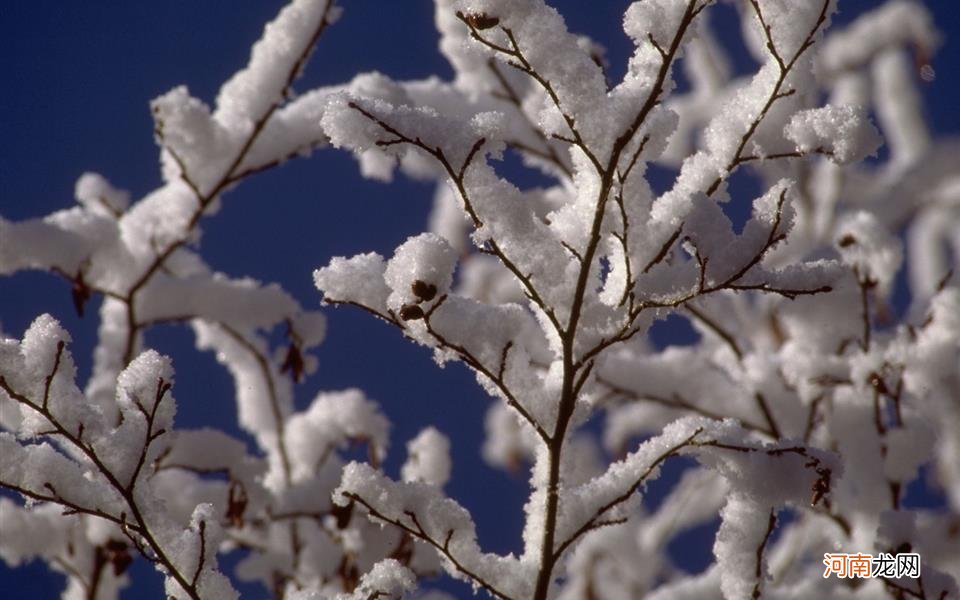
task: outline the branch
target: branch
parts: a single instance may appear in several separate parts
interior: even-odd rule
[[[61,436],[79,450],[94,466],[126,503],[135,521],[135,528],[129,528],[124,514],[119,519],[107,517],[89,509],[82,509],[78,507],[76,511],[103,517],[114,522],[118,522],[125,533],[132,530],[142,537],[156,556],[156,561],[162,564],[170,576],[174,578],[188,596],[196,600],[201,600],[196,586],[191,584],[176,568],[159,543],[149,530],[134,493],[124,485],[101,459],[91,445],[84,443],[81,438],[82,432],[82,425],[78,434],[74,434],[66,429],[46,407],[32,401],[9,386],[4,377],[0,375],[0,389],[4,390],[10,398],[42,415],[53,425],[55,433]],[[54,495],[44,499],[62,504],[52,485],[47,485]],[[139,543],[131,538],[142,554],[146,555]],[[75,509],[74,505],[68,508]]]
[[[683,306],[687,311],[691,313],[695,318],[706,326],[725,342],[739,360],[743,361],[744,355],[732,334],[724,329],[714,320],[704,312],[696,308],[692,303],[688,303]]]
[[[761,598],[761,585],[763,574],[763,555],[767,544],[776,526],[776,513],[775,509],[771,509],[769,516],[768,524],[766,532],[756,551],[756,558],[755,575],[757,580],[754,586],[751,597],[755,600]]]
[[[720,421],[729,418],[735,418],[743,428],[774,438],[778,437],[771,428],[717,412],[699,406],[675,393],[670,397],[665,397],[652,394],[642,394],[615,384],[598,376],[598,383],[605,386],[613,393],[619,396],[636,401],[649,401],[669,408],[688,411],[701,416]]]
[[[51,493],[48,495],[26,489],[6,481],[0,480],[0,486],[33,500],[58,504],[64,507],[63,516],[70,516],[76,514],[84,514],[104,519],[121,526],[125,525],[133,531],[137,531],[137,526],[126,523],[122,518],[106,512],[99,508],[84,507],[62,497],[48,481],[44,486]]]
[[[823,465],[821,460],[815,456],[810,455],[806,446],[794,446],[779,448],[771,448],[767,449],[747,446],[742,446],[713,440],[700,442],[695,442],[690,445],[706,447],[711,447],[744,453],[762,453],[772,457],[778,457],[787,454],[793,454],[808,459],[804,464],[805,468],[813,469],[818,476],[812,487],[811,506],[815,507],[822,501],[825,507],[829,509],[830,503],[826,496],[831,492],[832,469]]]
[[[200,545],[198,563],[191,582],[194,587],[197,585],[204,565],[206,548],[206,539],[205,535],[206,529],[206,521],[201,520],[198,525],[199,533],[198,531]]]
[[[418,519],[412,511],[407,510],[403,511],[411,520],[414,525],[408,525],[397,519],[391,519],[380,512],[359,495],[346,491],[343,496],[364,506],[367,510],[369,515],[385,523],[395,526],[408,534],[421,540],[432,546],[448,560],[455,568],[496,597],[506,600],[513,600],[511,597],[499,590],[481,576],[466,567],[452,555],[449,546],[454,530],[448,530],[445,539],[441,542],[435,539],[425,532]]]
[[[742,153],[748,142],[775,102],[780,99],[793,95],[795,90],[782,91],[782,87],[786,81],[788,75],[804,52],[814,43],[814,39],[821,26],[825,23],[830,0],[824,0],[818,17],[813,27],[808,33],[801,45],[789,62],[785,62],[776,49],[772,39],[770,27],[766,23],[757,0],[749,0],[763,27],[767,41],[767,46],[779,68],[779,75],[769,96],[763,107],[741,138],[734,156],[721,175],[710,185],[706,192],[708,196],[712,196],[723,182],[735,169],[738,165],[745,161]],[[791,152],[783,156],[792,156]],[[755,160],[753,157],[747,160]]]
[[[665,241],[658,253],[658,254],[649,261],[642,271],[643,274],[647,273],[656,265],[663,261],[666,257],[670,249],[679,237],[683,229],[684,223],[681,223],[671,236]]]
[[[147,425],[144,442],[137,463],[126,488],[127,492],[132,495],[134,487],[140,472],[146,460],[146,457],[150,446],[155,439],[165,432],[162,428],[156,432],[153,431],[153,426],[157,410],[165,394],[171,387],[171,383],[165,382],[163,378],[159,378],[156,393],[152,410],[148,413],[140,403],[135,399],[138,407],[145,417]]]
[[[440,147],[430,147],[417,136],[411,137],[401,132],[354,102],[349,102],[348,106],[370,120],[395,137],[396,143],[405,143],[419,148],[435,158],[441,165],[454,184],[475,227],[480,228],[483,224],[476,211],[464,183],[466,171],[475,156],[484,142],[483,137],[475,143],[463,164],[455,170]],[[559,333],[562,328],[552,308],[548,305],[532,282],[532,275],[523,273],[506,254],[495,240],[490,240],[490,251],[521,283],[528,298],[543,311]]]
[[[512,341],[507,344],[502,352],[499,370],[500,372],[497,376],[464,346],[451,342],[433,328],[430,319],[433,313],[445,302],[447,295],[442,295],[424,316],[423,320],[427,331],[436,341],[440,347],[454,352],[470,367],[487,378],[495,384],[504,396],[505,400],[509,406],[515,409],[536,432],[544,442],[549,443],[550,439],[549,435],[543,427],[520,402],[503,379],[503,373],[506,367],[506,361],[507,353],[512,345]]]
[[[52,382],[59,368],[63,351],[66,343],[61,339],[57,344],[54,364],[50,373],[45,379],[44,393],[42,403],[43,410],[48,410],[49,396]]]
[[[257,348],[239,332],[224,323],[220,323],[221,328],[232,338],[249,352],[257,363],[263,377],[267,384],[268,394],[271,411],[274,421],[274,429],[277,440],[277,447],[281,462],[285,482],[288,486],[292,484],[292,467],[286,444],[285,419],[282,413],[275,385],[267,358],[261,354]],[[294,520],[290,522],[290,537],[294,571],[296,569],[300,561],[301,547],[298,523]]]
[[[551,82],[542,75],[530,64],[521,50],[513,33],[509,28],[499,26],[510,42],[510,49],[490,41],[484,37],[466,15],[459,11],[455,14],[468,28],[472,38],[489,48],[514,60],[508,60],[507,64],[526,74],[535,80],[546,92],[566,123],[573,136],[572,143],[581,149],[599,171],[601,167],[600,162],[584,141],[576,126],[574,118],[564,111],[560,100]]]
[[[568,179],[572,179],[573,175],[568,165],[563,161],[541,129],[534,123],[523,109],[522,101],[517,93],[497,66],[496,61],[491,58],[487,64],[504,91],[503,99],[513,105],[536,136],[542,141],[544,149],[540,150],[515,141],[508,144],[526,152],[548,161],[559,169]]]
[[[208,207],[219,194],[239,179],[239,169],[271,117],[280,106],[282,102],[274,102],[254,123],[250,133],[219,180],[208,192],[204,193],[194,184],[176,153],[165,147],[181,168],[181,177],[196,196],[198,204],[186,226],[184,236],[172,242],[158,252],[154,259],[134,282],[122,299],[127,306],[127,318],[128,328],[126,344],[124,352],[124,363],[128,364],[132,359],[140,326],[136,321],[134,305],[136,295],[152,278],[155,273],[162,268],[168,258],[178,249],[187,243],[191,233]],[[289,89],[293,82],[302,70],[304,64],[317,41],[330,23],[331,10],[335,3],[331,0],[325,7],[325,12],[317,28],[293,65],[286,75],[284,88]],[[262,169],[250,169],[250,173]]]
[[[580,537],[586,533],[597,528],[626,521],[627,519],[607,521],[600,520],[604,514],[629,499],[633,494],[659,466],[668,458],[676,454],[680,449],[692,445],[697,435],[702,432],[703,428],[697,428],[691,435],[671,448],[660,454],[625,492],[597,509],[595,513],[578,529],[558,546],[556,550],[552,551],[551,559],[554,563],[560,558],[564,551]]]

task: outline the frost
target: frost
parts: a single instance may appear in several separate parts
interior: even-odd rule
[[[400,311],[402,307],[412,303],[429,302],[435,298],[445,295],[451,286],[453,273],[456,263],[456,255],[445,240],[434,234],[424,234],[420,236],[408,239],[405,243],[398,247],[393,257],[387,264],[384,274],[384,279],[391,292],[386,302],[392,311]]]
[[[531,565],[520,562],[511,556],[505,557],[483,553],[477,544],[474,524],[467,511],[454,501],[443,496],[437,487],[424,483],[398,483],[391,481],[364,464],[350,463],[344,470],[341,484],[333,493],[334,504],[344,506],[352,501],[368,511],[371,519],[402,524],[407,531],[417,538],[426,541],[438,549],[444,568],[451,576],[475,583],[475,579],[467,578],[462,571],[464,567],[486,581],[488,589],[512,596],[525,597],[531,593]]]
[[[342,392],[320,394],[306,411],[295,415],[287,422],[288,447],[296,458],[295,477],[308,478],[312,473],[318,460],[333,449],[344,446],[350,440],[365,441],[371,445],[373,460],[377,462],[386,456],[388,442],[389,422],[380,412],[378,406],[365,398],[360,390],[353,389]]]
[[[302,58],[309,50],[319,32],[330,19],[331,3],[327,0],[296,0],[283,9],[277,17],[266,26],[263,36],[253,47],[248,65],[224,84],[217,99],[217,110],[213,118],[230,129],[250,127],[268,111],[271,106],[281,103],[291,77],[299,69]]]
[[[862,108],[853,106],[828,106],[823,108],[802,111],[793,116],[784,131],[786,137],[797,144],[797,149],[804,153],[817,152],[826,154],[838,163],[843,164],[859,161],[868,156],[874,155],[882,143],[878,132],[869,122]]]
[[[402,469],[402,476],[404,481],[421,481],[442,488],[449,479],[451,471],[450,442],[448,438],[433,427],[428,427],[422,431],[407,444],[408,458]]]
[[[390,291],[384,280],[385,264],[382,257],[374,253],[370,253],[349,258],[337,257],[332,259],[330,265],[314,272],[315,285],[324,293],[325,302],[343,302],[354,303],[386,313],[386,304]]]
[[[337,599],[355,599],[359,600],[368,598],[372,596],[383,595],[390,596],[394,595],[401,596],[405,593],[409,593],[416,589],[416,579],[414,573],[395,560],[387,559],[374,565],[363,577],[353,594],[347,595],[338,595]]]
[[[178,85],[151,102],[163,184],[137,199],[94,172],[78,177],[72,207],[18,223],[0,217],[0,274],[37,269],[56,276],[79,316],[99,301],[91,375],[80,390],[68,332],[50,315],[39,316],[19,338],[0,338],[0,484],[18,499],[0,498],[0,559],[13,566],[38,557],[67,577],[64,597],[114,598],[131,581],[129,564],[139,553],[157,565],[170,598],[235,598],[231,576],[289,598],[367,598],[416,594],[418,581],[444,574],[501,598],[834,598],[956,595],[960,444],[960,339],[958,142],[930,130],[915,79],[928,78],[939,37],[928,11],[916,2],[892,0],[835,32],[830,27],[837,1],[751,0],[737,4],[744,44],[758,66],[742,76],[710,23],[724,7],[709,0],[640,0],[627,6],[621,24],[633,47],[627,65],[609,65],[602,43],[570,30],[560,13],[540,0],[436,0],[440,51],[452,65],[453,79],[396,80],[375,71],[298,94],[293,88],[318,39],[340,14],[331,0],[292,0],[264,30],[246,65],[227,80],[212,103]],[[348,150],[362,176],[386,183],[401,175],[425,182],[434,196],[428,223],[391,251],[320,259],[313,278],[323,304],[366,311],[431,353],[438,366],[459,361],[490,397],[481,452],[487,464],[529,477],[520,556],[486,551],[466,505],[444,492],[477,476],[454,465],[463,441],[422,422],[399,461],[389,456],[392,411],[408,398],[384,398],[384,410],[357,388],[321,392],[310,375],[325,372],[312,350],[324,340],[328,319],[276,284],[214,269],[200,251],[205,219],[230,208],[229,192],[250,177],[321,148]],[[173,389],[174,362],[147,347],[155,328],[188,323],[198,350],[209,351],[233,380],[232,409],[194,389]],[[858,582],[821,576],[823,551],[888,552],[908,548],[923,554],[923,578]],[[208,403],[236,416],[240,436],[205,428],[180,430],[175,422],[178,401]],[[685,533],[718,520],[713,565],[694,575],[674,555]],[[694,332],[682,346],[657,347],[653,326],[684,319]],[[943,489],[944,507],[922,509],[906,502],[921,476]],[[658,503],[641,501],[666,464],[680,472]],[[650,183],[663,165],[679,171],[663,194]],[[538,187],[511,182],[517,168],[537,171]],[[219,572],[219,557],[240,550],[234,572]],[[884,140],[890,151],[866,163]]]
[[[899,269],[903,258],[901,243],[884,229],[870,213],[859,212],[849,216],[837,226],[836,243],[844,263],[857,270],[858,276],[879,284],[881,293],[884,297],[888,294],[893,283],[893,277]]]

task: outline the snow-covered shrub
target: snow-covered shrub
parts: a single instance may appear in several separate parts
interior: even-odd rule
[[[836,1],[745,0],[738,3],[746,45],[761,66],[749,77],[733,78],[709,25],[713,0],[637,0],[627,8],[622,27],[636,46],[622,81],[610,81],[597,43],[569,32],[560,14],[540,0],[436,0],[436,20],[454,80],[393,81],[377,73],[291,98],[289,89],[319,37],[340,11],[330,0],[294,0],[267,28],[245,68],[224,84],[212,110],[181,86],[152,102],[165,184],[136,203],[97,174],[85,174],[77,183],[78,206],[29,222],[0,221],[0,273],[44,269],[68,281],[79,312],[92,293],[104,296],[93,376],[78,389],[67,333],[49,316],[40,316],[21,338],[0,341],[0,484],[27,500],[24,506],[0,497],[0,556],[11,565],[37,555],[68,576],[68,596],[116,597],[133,552],[157,564],[171,597],[230,598],[237,594],[217,565],[217,554],[239,547],[250,551],[235,573],[290,598],[366,598],[413,593],[418,578],[442,571],[498,598],[945,597],[956,595],[960,566],[960,293],[951,270],[960,254],[960,196],[955,141],[932,139],[920,113],[908,55],[933,53],[938,36],[921,4],[892,0],[839,31],[827,31]],[[389,259],[373,253],[333,258],[313,275],[325,303],[363,309],[434,351],[437,362],[462,361],[492,398],[483,455],[495,466],[530,465],[530,491],[520,556],[484,552],[469,512],[443,491],[454,466],[445,434],[429,426],[407,444],[408,460],[396,479],[379,467],[388,447],[389,421],[361,391],[320,392],[307,410],[294,411],[291,387],[317,366],[309,351],[323,340],[325,321],[277,286],[213,273],[197,250],[200,220],[217,210],[222,194],[249,176],[326,145],[353,151],[365,176],[388,181],[395,171],[437,181],[430,230],[405,241]],[[172,362],[143,347],[144,330],[174,320],[192,324],[198,349],[211,349],[235,378],[240,425],[257,441],[257,452],[218,430],[176,430]],[[850,581],[822,576],[824,552],[898,553],[908,548],[923,555],[920,579]],[[666,551],[678,534],[720,515],[714,566],[697,576],[679,572]],[[657,350],[648,342],[650,326],[672,314],[688,319],[701,335],[694,345]],[[639,500],[664,463],[677,455],[697,461],[654,511]],[[945,492],[947,507],[936,511],[904,507],[904,490],[926,467]],[[522,191],[495,170],[507,151],[554,182],[549,186]],[[729,180],[742,171],[763,186],[742,229],[726,216],[725,203],[745,203]],[[898,321],[887,306],[903,265],[909,266],[912,308]],[[679,169],[671,188],[657,195],[646,178],[649,163]],[[337,451],[358,440],[368,446],[368,461],[347,463]],[[606,417],[601,441],[582,426],[599,412]],[[691,89],[677,94],[673,68],[684,68]],[[285,347],[271,348],[270,332],[286,331]],[[861,165],[885,143],[890,157]]]

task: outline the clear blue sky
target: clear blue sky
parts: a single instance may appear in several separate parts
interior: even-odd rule
[[[0,215],[17,221],[73,205],[73,184],[83,171],[97,171],[138,198],[161,183],[148,101],[176,85],[187,84],[193,94],[211,103],[221,83],[246,62],[251,44],[283,3],[275,1],[56,2],[6,2],[0,10],[0,53],[4,66],[4,93],[0,95]],[[319,304],[310,273],[334,256],[375,250],[388,256],[407,237],[423,231],[433,187],[400,179],[389,187],[360,179],[352,157],[329,149],[251,179],[226,196],[221,213],[204,221],[203,255],[216,270],[280,283],[307,307]],[[385,467],[394,474],[403,458],[405,442],[429,423],[452,435],[455,463],[453,478],[446,490],[475,513],[483,547],[500,552],[519,549],[527,479],[488,470],[479,455],[487,398],[460,364],[437,370],[426,350],[404,341],[396,331],[356,310],[328,310],[329,336],[319,350],[320,371],[299,387],[298,405],[303,408],[317,391],[359,386],[380,403],[394,423],[392,457]],[[344,81],[358,72],[375,69],[399,79],[452,74],[437,49],[431,1],[355,0],[346,3],[344,18],[326,33],[297,90]],[[232,382],[211,355],[195,352],[191,332],[184,326],[160,328],[147,336],[148,343],[175,358],[179,426],[210,424],[234,431]],[[36,315],[50,311],[70,330],[82,381],[88,374],[97,325],[95,309],[82,321],[74,313],[67,284],[41,272],[0,279],[0,320],[6,333],[19,336]],[[926,88],[928,111],[935,133],[960,132],[960,51],[960,26],[954,0],[928,1],[948,39],[933,63],[939,77]],[[555,1],[572,29],[589,35],[606,45],[614,76],[622,74],[631,45],[619,26],[626,1]],[[0,589],[11,597],[56,597],[63,581],[38,564],[13,572],[0,563]],[[681,550],[684,566],[698,570],[710,559],[707,529]],[[685,339],[691,333],[677,319],[657,331],[660,343]],[[840,24],[879,1],[841,0]],[[152,597],[139,585],[126,598],[160,597],[160,578],[150,575]],[[152,571],[140,564],[135,577]]]

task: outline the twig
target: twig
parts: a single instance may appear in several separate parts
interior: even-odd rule
[[[756,557],[755,576],[757,580],[754,586],[751,597],[755,600],[761,598],[761,587],[763,575],[763,555],[767,544],[776,526],[776,510],[771,508],[770,512],[767,529],[763,538],[756,551]]]
[[[692,444],[697,436],[702,432],[702,428],[697,428],[692,434],[657,457],[623,493],[599,507],[589,519],[554,550],[551,555],[553,562],[557,561],[567,549],[580,537],[589,531],[605,526],[625,522],[626,518],[606,521],[601,521],[602,516],[631,497],[634,493],[659,466],[670,457],[676,454],[679,450]]]
[[[776,101],[794,94],[795,90],[782,91],[782,87],[786,81],[787,77],[799,59],[809,47],[813,45],[815,36],[825,22],[830,0],[824,0],[817,20],[792,58],[787,63],[777,50],[773,41],[771,29],[766,22],[757,0],[749,0],[764,30],[767,43],[767,47],[779,67],[779,75],[764,105],[742,136],[733,157],[722,174],[707,189],[707,195],[712,196],[723,182],[741,163],[745,162],[742,152],[760,124]],[[757,160],[751,156],[748,160]]]
[[[513,600],[510,596],[499,590],[485,579],[461,563],[451,552],[449,547],[454,531],[450,528],[442,542],[435,539],[424,530],[415,514],[408,510],[403,512],[411,519],[413,526],[409,525],[398,519],[391,518],[381,513],[362,497],[354,493],[346,492],[343,496],[360,504],[366,508],[369,515],[385,523],[392,525],[432,546],[437,550],[459,571],[471,579],[496,597],[506,600]]]

